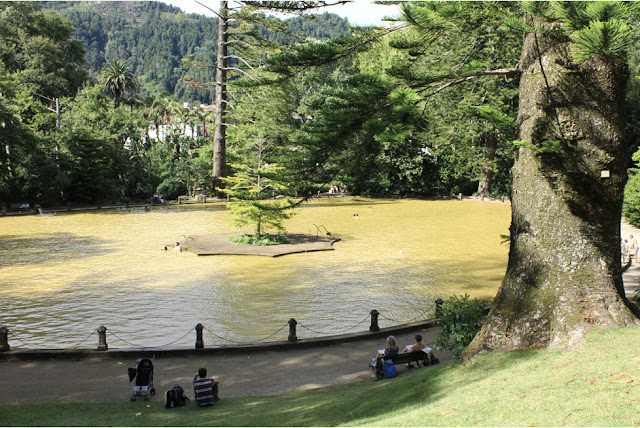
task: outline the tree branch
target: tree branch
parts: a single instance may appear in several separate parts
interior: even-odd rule
[[[511,76],[519,74],[520,70],[516,67],[512,68],[504,68],[471,73],[460,77],[445,84],[436,89],[427,95],[428,98],[438,93],[451,86],[471,80],[481,77],[492,76]],[[420,88],[422,85],[417,85],[412,88]]]
[[[224,69],[228,71],[235,71],[239,72],[243,74],[252,80],[255,80],[250,74],[243,70],[239,68],[235,67],[225,67]]]
[[[223,19],[220,14],[219,14],[214,10],[206,5],[197,0],[194,0],[195,2],[196,3],[208,10],[215,14],[219,19]]]
[[[232,59],[230,58],[236,59],[242,62],[243,63],[253,71],[255,71],[254,67],[253,67],[243,58],[239,56],[235,55],[229,55],[224,58],[228,59]],[[257,60],[256,62],[258,62]]]

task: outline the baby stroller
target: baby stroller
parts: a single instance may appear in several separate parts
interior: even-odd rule
[[[135,368],[129,368],[128,371],[130,382],[135,379],[131,401],[135,401],[137,396],[143,396],[145,401],[149,399],[149,395],[154,395],[156,391],[153,385],[153,364],[155,357],[151,358],[139,358],[137,359]]]

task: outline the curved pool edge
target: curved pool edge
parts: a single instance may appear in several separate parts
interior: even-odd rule
[[[251,343],[231,345],[212,345],[197,349],[193,347],[179,347],[157,348],[150,347],[140,348],[115,348],[107,350],[87,349],[48,349],[12,350],[0,352],[0,362],[36,360],[74,359],[140,357],[153,357],[162,356],[185,357],[218,354],[236,354],[250,351],[255,352],[278,351],[296,348],[298,349],[352,342],[391,335],[414,330],[436,328],[436,319],[431,319],[382,328],[375,332],[367,331],[337,335],[302,339],[292,342],[286,341]]]

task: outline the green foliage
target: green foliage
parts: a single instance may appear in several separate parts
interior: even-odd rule
[[[259,235],[253,234],[245,234],[243,235],[235,235],[230,237],[229,241],[233,243],[249,245],[257,245],[261,246],[281,244],[285,244],[291,241],[289,239],[286,235],[276,234],[263,234]]]
[[[635,226],[640,227],[640,169],[636,168],[631,168],[629,171],[629,178],[625,187],[624,194],[624,199],[622,211],[624,216],[627,221]],[[633,158],[635,165],[640,167],[640,149],[634,153]]]
[[[235,225],[239,227],[250,225],[255,227],[255,235],[260,236],[269,229],[275,229],[280,232],[284,232],[283,222],[296,213],[291,211],[296,204],[288,197],[280,199],[266,199],[275,197],[275,192],[280,192],[286,188],[276,180],[274,175],[283,169],[275,164],[262,165],[254,169],[241,165],[235,164],[231,166],[237,171],[234,175],[222,179],[227,187],[221,191],[235,199],[230,205],[230,214]]]
[[[377,39],[368,33],[357,34],[350,40],[306,43],[267,60],[268,69],[289,76],[308,75],[311,66],[329,71],[307,86],[318,89],[305,97],[305,111],[314,119],[307,122],[290,139],[296,151],[282,153],[286,160],[278,159],[294,176],[302,193],[313,193],[313,187],[337,180],[347,183],[355,192],[371,192],[430,195],[455,192],[472,193],[484,171],[496,172],[498,187],[503,194],[508,191],[513,150],[508,141],[515,133],[515,113],[517,105],[517,81],[488,80],[458,85],[454,84],[459,75],[516,65],[521,42],[502,28],[500,14],[514,14],[513,5],[470,3],[461,4],[422,2],[402,5],[409,28]],[[356,64],[345,59],[353,52],[359,52]],[[450,85],[449,89],[434,96],[430,92]],[[499,134],[498,143],[489,148],[485,141],[493,142]],[[370,48],[372,52],[361,52],[363,46]]]
[[[86,70],[96,78],[109,62],[116,60],[127,61],[133,74],[140,84],[139,92],[144,95],[166,92],[177,100],[211,104],[214,98],[213,78],[216,62],[217,19],[197,14],[184,14],[177,8],[161,2],[92,2],[81,4],[74,2],[43,2],[43,7],[54,10],[71,21],[75,29],[74,37],[84,45],[87,52]],[[349,31],[346,20],[333,14],[316,15],[311,19],[297,17],[281,22],[284,31],[278,32],[258,25],[256,31],[261,37],[279,43],[290,43],[301,35],[322,39],[348,35]],[[229,65],[236,66],[238,61],[232,58]]]
[[[471,106],[472,112],[474,111],[476,115],[480,118],[485,120],[498,127],[506,128],[515,126],[514,118],[508,115],[502,111],[494,108],[488,105],[482,105],[480,106]]]
[[[610,1],[580,2],[569,2],[559,1],[550,3],[544,2],[526,2],[525,9],[531,14],[542,17],[549,21],[557,21],[561,23],[563,32],[572,38],[572,53],[574,60],[578,63],[582,63],[595,56],[602,55],[607,57],[616,62],[626,62],[631,45],[632,31],[628,21],[632,15],[631,10],[636,6],[629,6],[628,2]]]
[[[443,12],[444,7],[437,7],[433,2],[425,3],[424,7],[412,7],[408,3],[401,6],[402,15],[400,19],[417,29],[428,39],[435,37],[437,34],[442,32],[456,30],[456,24],[448,18],[447,14]]]
[[[41,100],[73,95],[84,82],[86,75],[77,67],[83,60],[84,52],[80,44],[71,40],[72,28],[68,22],[53,14],[43,13],[36,2],[0,2],[0,198],[4,201],[21,201],[36,198],[42,201],[59,194],[65,179],[60,169],[59,146],[49,134],[55,127],[55,117],[45,111]]]
[[[412,39],[415,45],[407,44],[407,58],[399,61],[387,72],[415,90],[425,98],[423,114],[427,126],[421,134],[425,139],[421,142],[425,152],[435,164],[429,177],[431,193],[474,193],[479,180],[486,184],[485,175],[492,174],[491,194],[508,194],[510,179],[509,171],[513,160],[513,149],[509,142],[517,133],[515,122],[518,92],[517,79],[499,79],[489,78],[464,80],[461,76],[483,72],[487,70],[514,68],[520,52],[521,39],[501,23],[507,18],[518,18],[518,10],[514,4],[507,2],[407,2],[401,8],[411,28],[400,35],[401,39]]]
[[[329,13],[312,19],[294,18],[266,28],[269,18],[256,10],[242,9],[252,25],[231,28],[234,32],[257,31],[262,40],[283,42],[280,55],[267,58],[267,68],[258,70],[255,81],[279,82],[267,87],[240,86],[241,79],[230,80],[234,107],[227,115],[228,161],[257,167],[267,161],[287,168],[279,172],[279,180],[289,185],[278,193],[311,195],[328,182],[345,183],[353,191],[429,195],[474,192],[487,169],[493,174],[493,195],[509,193],[518,91],[516,78],[492,78],[456,82],[460,74],[515,66],[520,58],[521,34],[508,29],[502,22],[522,20],[519,4],[508,2],[408,2],[402,6],[410,26],[382,37],[372,29],[348,29],[345,21]],[[209,102],[213,95],[211,81],[215,57],[216,19],[184,14],[159,2],[94,3],[44,2],[42,7],[55,10],[66,18],[42,11],[36,2],[4,2],[0,4],[0,59],[0,119],[5,123],[0,135],[0,193],[3,198],[64,202],[80,191],[72,181],[81,156],[96,156],[91,165],[108,178],[105,189],[88,189],[82,196],[145,199],[156,190],[171,199],[199,188],[212,192],[211,164],[212,148],[209,139],[184,133],[188,126],[213,132],[212,117],[204,111],[183,109],[173,97]],[[115,59],[125,61],[139,84],[140,100],[126,99],[116,114],[98,87],[87,86],[79,93],[83,47],[69,38],[74,31],[67,18],[76,25],[75,36],[85,44],[89,70],[93,76]],[[542,4],[534,7],[550,19],[565,14],[563,25],[576,31],[589,30],[590,23],[622,21],[628,13],[615,2],[592,2],[586,5]],[[640,82],[630,81],[629,116],[635,148],[639,145],[638,104]],[[63,131],[56,130],[51,105],[33,93],[61,98]],[[634,42],[630,53],[632,74],[637,74],[638,43]],[[534,149],[543,152],[556,150],[558,141],[548,141]],[[290,77],[285,82],[266,71],[275,69]],[[487,143],[497,139],[494,154]],[[157,138],[158,128],[163,130],[163,139]]]
[[[81,43],[72,39],[73,28],[69,21],[52,13],[42,12],[37,2],[0,2],[0,62],[4,63],[6,70],[10,73],[20,72],[23,80],[33,91],[51,97],[57,97],[74,94],[87,80],[87,74],[80,67],[84,62],[84,49]]]
[[[434,343],[440,349],[454,351],[457,357],[469,345],[483,324],[485,316],[484,311],[490,303],[489,301],[476,299],[471,300],[468,294],[459,297],[454,295],[442,304],[440,314],[437,319],[437,326],[441,328]]]
[[[573,48],[573,57],[576,62],[581,63],[598,54],[605,55],[617,62],[622,62],[626,61],[628,51],[631,38],[631,29],[625,22],[618,20],[613,20],[605,22],[597,21],[589,23],[589,27],[575,32],[573,36],[574,43]]]
[[[108,64],[106,68],[100,73],[100,79],[106,90],[114,96],[115,100],[115,107],[118,108],[120,104],[121,97],[127,92],[131,92],[135,91],[138,85],[136,80],[133,75],[131,69],[125,61],[115,60]]]
[[[630,130],[630,152],[633,153],[640,147],[640,23],[637,22],[632,24],[633,32],[631,47],[629,55],[629,64],[630,78],[627,85],[627,93],[626,97],[627,105],[627,123]]]

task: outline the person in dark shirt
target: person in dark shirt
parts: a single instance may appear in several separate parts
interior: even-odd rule
[[[199,406],[210,406],[214,404],[214,402],[219,400],[218,393],[218,389],[219,381],[211,378],[207,378],[207,372],[206,368],[200,368],[193,381],[196,404]]]

